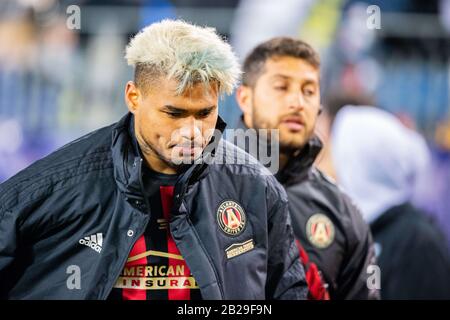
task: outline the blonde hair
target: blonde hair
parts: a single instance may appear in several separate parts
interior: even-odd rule
[[[239,79],[241,72],[237,58],[233,52],[231,46],[222,39],[216,32],[214,28],[196,26],[180,20],[163,20],[157,23],[152,24],[140,31],[136,36],[132,38],[126,49],[125,57],[129,65],[135,67],[135,79],[139,72],[147,77],[164,76],[170,79],[176,79],[178,83],[177,93],[181,94],[198,83],[210,84],[217,81],[220,93],[231,94]],[[141,79],[141,81],[151,81],[151,79]]]

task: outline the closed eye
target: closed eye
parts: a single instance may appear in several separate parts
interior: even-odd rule
[[[313,89],[305,89],[304,92],[305,95],[310,96],[314,95],[315,94],[315,90]]]
[[[209,110],[200,111],[202,112],[197,113],[197,116],[201,118],[205,118],[211,114],[212,113],[212,109],[207,109]]]
[[[164,112],[167,114],[171,117],[173,118],[177,118],[182,117],[183,113],[179,112]]]

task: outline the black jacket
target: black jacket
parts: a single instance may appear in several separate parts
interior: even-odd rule
[[[408,203],[391,208],[371,223],[371,228],[378,254],[377,260],[381,271],[381,299],[450,299],[450,260],[449,253],[445,238],[439,229],[432,221],[428,220],[426,214]]]
[[[148,199],[144,198],[141,174],[142,159],[134,150],[129,132],[130,114],[116,124],[100,129],[70,143],[22,171],[0,186],[0,290],[3,298],[18,299],[106,299],[124,266],[132,246],[144,231],[150,216]],[[300,264],[289,219],[286,193],[271,175],[261,175],[262,168],[255,160],[253,164],[230,164],[244,153],[222,139],[216,139],[211,144],[213,151],[206,155],[213,163],[193,164],[179,178],[175,186],[170,232],[198,284],[204,299],[301,299],[306,297],[307,291],[303,268]],[[233,200],[243,208],[247,219],[243,232],[233,237],[222,232],[218,224],[217,211],[223,200]],[[253,240],[254,249],[228,259],[226,249]],[[79,243],[82,238],[99,233],[103,235],[102,247],[92,249]],[[80,269],[81,281],[80,290],[66,285],[74,267]],[[225,125],[219,118],[217,128],[223,131]]]
[[[290,212],[295,236],[297,237],[309,256],[310,260],[317,265],[328,287],[331,299],[376,299],[379,295],[378,291],[369,290],[366,283],[368,275],[367,270],[368,264],[376,264],[372,239],[369,228],[359,211],[348,197],[341,191],[337,185],[312,165],[313,164],[323,145],[317,137],[313,137],[296,155],[291,157],[285,167],[276,174],[276,178],[284,187],[288,195]],[[318,223],[328,228],[328,238],[322,243],[316,242],[312,230]],[[237,128],[247,129],[241,117]]]

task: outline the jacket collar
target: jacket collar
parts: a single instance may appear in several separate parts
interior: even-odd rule
[[[288,161],[285,167],[277,173],[276,177],[279,182],[285,185],[291,185],[302,181],[307,178],[309,172],[313,166],[314,162],[321,150],[323,145],[321,141],[315,134],[312,138],[310,138],[304,147],[296,151]]]
[[[307,177],[310,169],[312,168],[314,162],[321,150],[323,146],[322,142],[318,137],[314,135],[306,144],[304,147],[296,151],[289,160],[285,167],[278,172],[275,176],[279,182],[285,185],[289,185],[297,183],[301,181]],[[248,129],[243,120],[243,116],[241,116],[236,127],[239,129]]]
[[[119,189],[125,196],[127,200],[132,200],[136,203],[143,203],[145,201],[141,186],[143,158],[141,152],[134,134],[134,121],[132,113],[128,113],[114,125],[112,135],[112,143],[111,148],[114,167],[114,176]],[[177,192],[177,186],[180,192],[184,192],[188,185],[202,179],[208,173],[208,166],[205,160],[200,163],[195,163],[189,166],[183,174],[178,179],[175,192]],[[203,154],[203,157],[214,156],[220,137],[216,139],[212,139],[208,145],[209,154]],[[226,124],[219,116],[215,127],[221,134],[225,131]]]

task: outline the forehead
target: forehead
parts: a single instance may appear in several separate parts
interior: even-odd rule
[[[275,80],[279,78],[287,78],[291,80],[298,81],[304,81],[319,82],[319,69],[315,67],[306,61],[302,59],[288,56],[279,56],[267,59],[265,63],[263,77],[269,80],[271,79]]]
[[[150,97],[148,97],[154,101],[158,101],[165,104],[187,108],[191,106],[194,107],[207,104],[209,107],[217,104],[219,93],[218,87],[216,83],[198,83],[187,89],[181,94],[177,94],[177,87],[180,83],[173,79],[167,79],[161,78],[151,92]]]

